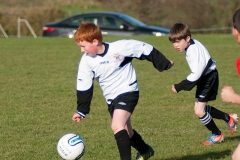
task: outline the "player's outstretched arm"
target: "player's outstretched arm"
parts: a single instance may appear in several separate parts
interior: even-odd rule
[[[153,49],[149,55],[145,57],[141,57],[144,58],[145,60],[145,58],[149,61],[151,61],[156,69],[161,72],[165,70],[166,70],[170,69],[173,65],[174,64],[173,61],[168,60],[162,53],[155,48],[153,48]]]

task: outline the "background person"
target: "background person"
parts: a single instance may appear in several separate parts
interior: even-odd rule
[[[224,140],[224,136],[222,132],[218,128],[213,120],[215,118],[224,120],[227,124],[230,130],[230,134],[234,134],[236,128],[236,124],[237,114],[229,114],[221,111],[207,104],[209,100],[210,101],[216,100],[216,95],[217,97],[219,83],[218,72],[216,68],[216,62],[213,60],[208,51],[200,42],[195,39],[192,39],[190,30],[188,26],[182,23],[176,23],[171,29],[169,35],[169,40],[173,43],[173,47],[180,52],[185,52],[185,57],[191,71],[187,78],[179,83],[172,86],[172,91],[175,93],[181,92],[179,91],[184,90],[191,91],[196,85],[196,89],[194,111],[197,116],[203,125],[212,132],[209,136],[207,140],[202,143],[205,145],[210,145],[219,143]]]
[[[240,104],[240,95],[236,93],[235,93],[234,89],[230,86],[224,86],[221,92],[221,97],[223,102],[238,104]],[[234,37],[235,37],[238,44],[240,44],[240,9],[239,9],[234,13],[232,21],[233,27],[232,29]],[[235,150],[232,156],[232,160],[240,160],[240,143]],[[236,66],[239,74],[239,72],[240,66],[238,66],[239,64],[237,63]],[[238,58],[237,62],[240,60]]]

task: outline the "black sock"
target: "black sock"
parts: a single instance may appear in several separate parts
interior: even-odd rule
[[[144,141],[140,135],[134,130],[133,129],[134,133],[133,136],[131,138],[131,146],[135,148],[139,153],[144,153],[148,152],[149,148],[148,146]]]
[[[229,114],[228,114],[217,109],[209,105],[206,105],[205,107],[205,111],[209,113],[211,113],[209,114],[213,117],[211,118],[221,119],[228,123],[230,119],[230,118]]]
[[[211,116],[207,111],[204,116],[200,118],[199,118],[203,125],[205,125],[211,132],[212,130],[212,134],[219,135],[221,134],[221,132],[216,125],[213,120]]]
[[[131,148],[130,139],[128,134],[126,130],[122,130],[118,132],[117,132],[114,136],[116,140],[118,148],[120,154],[121,160],[131,160]]]

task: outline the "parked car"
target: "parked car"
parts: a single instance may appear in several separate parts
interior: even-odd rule
[[[116,12],[88,12],[90,13],[85,13],[72,16],[62,20],[58,22],[47,22],[43,28],[43,32],[42,36],[44,37],[49,36],[47,37],[60,36],[67,36],[71,38],[72,37],[82,21],[88,22],[92,22],[99,26],[101,30],[103,35],[115,36],[122,35],[120,36],[142,35],[148,35],[161,36],[166,35],[169,33],[169,29],[167,28],[160,27],[156,26],[149,26],[142,22],[128,15]]]

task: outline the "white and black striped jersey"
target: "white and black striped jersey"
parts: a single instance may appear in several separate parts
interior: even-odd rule
[[[190,90],[198,83],[200,79],[213,70],[217,69],[216,68],[216,61],[213,60],[210,55],[207,49],[198,41],[194,39],[192,39],[190,40],[190,44],[185,50],[185,57],[191,71],[191,72],[187,77],[187,78],[178,84],[176,84],[174,85],[177,92],[181,91],[182,90]]]
[[[161,53],[157,50],[151,45],[144,42],[139,41],[135,40],[121,40],[110,43],[103,43],[105,46],[105,50],[103,54],[97,54],[96,56],[92,57],[85,52],[81,58],[79,65],[77,77],[77,109],[79,114],[84,118],[86,114],[88,114],[90,110],[90,106],[93,94],[93,84],[95,78],[97,80],[102,90],[107,103],[109,104],[111,100],[115,99],[118,95],[129,92],[137,91],[139,90],[136,75],[135,70],[132,64],[132,59],[135,58],[142,60],[146,59],[152,62],[155,68],[160,71],[167,70],[171,65],[170,61]]]

